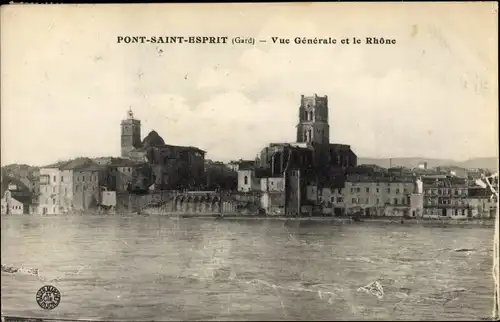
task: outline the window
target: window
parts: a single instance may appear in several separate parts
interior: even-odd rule
[[[53,191],[55,194],[56,190],[56,187],[53,187]]]
[[[245,176],[244,179],[244,184],[247,185],[248,183],[248,176]]]
[[[82,179],[83,182],[85,182],[85,176],[83,176]]]
[[[64,178],[65,177],[61,176],[61,183],[64,182]]]
[[[355,204],[356,204],[356,198],[352,198],[352,203]]]
[[[331,202],[334,203],[335,201],[335,197],[332,196],[331,198]]]
[[[396,188],[396,194],[399,194],[400,193],[400,189],[398,188]]]
[[[377,198],[376,201],[377,204],[380,204],[380,199]]]
[[[380,191],[380,189],[378,188],[376,188],[376,192],[379,193]],[[378,184],[377,183],[377,185],[378,185]]]
[[[359,188],[357,188],[357,192],[360,192],[362,190]]]
[[[369,188],[366,188],[366,189],[367,194],[370,190]]]
[[[337,197],[337,201],[338,203],[342,203],[343,201],[343,197]]]
[[[396,198],[394,198],[394,204],[397,205],[398,205],[398,199]]]
[[[56,176],[53,176],[53,182],[56,182]]]
[[[54,204],[56,204],[56,199],[54,197],[52,200],[53,205]]]
[[[389,194],[391,192],[391,188],[388,188],[387,191]]]
[[[351,193],[355,192],[354,191],[354,188],[351,188]]]

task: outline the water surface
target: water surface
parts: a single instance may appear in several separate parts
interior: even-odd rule
[[[128,217],[71,216],[67,217],[2,217],[1,264],[39,268],[39,276],[2,272],[1,291],[2,313],[6,315],[76,319],[83,318],[98,320],[387,320],[462,320],[489,317],[492,307],[493,281],[491,273],[493,229],[484,227],[451,227],[447,228],[359,223],[343,225],[320,222],[253,220],[203,220],[191,219],[175,220],[164,217]],[[53,311],[43,311],[34,300],[37,290],[45,284],[52,284],[60,290],[63,300]],[[381,298],[358,289],[377,279],[385,292]],[[461,248],[470,251],[455,251]]]

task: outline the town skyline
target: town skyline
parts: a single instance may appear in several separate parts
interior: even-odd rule
[[[323,7],[319,4],[304,8],[280,6],[288,18],[276,17],[279,12],[245,9],[245,13],[236,6],[226,7],[223,15],[215,10],[209,15],[193,10],[178,9],[174,16],[167,13],[165,19],[147,20],[154,6],[139,13],[125,10],[101,12],[95,11],[93,24],[80,29],[86,15],[67,9],[64,20],[54,6],[44,15],[36,15],[36,6],[8,18],[17,28],[2,31],[2,40],[26,39],[14,46],[6,46],[2,56],[2,165],[15,163],[41,166],[63,159],[120,155],[120,123],[130,106],[142,123],[142,139],[152,130],[158,131],[167,144],[195,146],[207,152],[207,158],[215,160],[253,159],[263,146],[271,142],[294,142],[301,94],[329,96],[330,143],[348,144],[359,157],[385,158],[409,156],[458,160],[498,156],[497,48],[496,37],[480,39],[481,30],[494,27],[495,20],[487,15],[488,5],[467,5],[467,11],[461,5],[428,4],[424,10],[410,4],[398,9],[378,5],[374,10],[349,4],[345,8],[349,14],[331,16],[319,14]],[[189,34],[203,29],[206,34],[243,35],[265,38],[276,35],[281,37],[366,36],[380,35],[397,39],[397,45],[373,46],[284,46],[268,44],[232,46],[204,45],[194,46],[119,45],[114,42],[117,35],[162,34],[168,29],[170,34]],[[129,29],[119,22],[125,15],[142,22]],[[373,23],[360,23],[367,16],[380,22],[374,30]],[[319,17],[313,22],[304,17],[307,10]],[[472,23],[456,25],[454,15]],[[384,19],[395,10],[402,19]],[[228,21],[226,8],[235,12]],[[227,19],[213,19],[219,14]],[[249,20],[243,26],[240,19]]]

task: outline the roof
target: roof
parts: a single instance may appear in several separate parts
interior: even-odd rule
[[[144,165],[144,162],[134,161],[136,160],[124,159],[121,159],[117,160],[112,160],[112,162],[106,166],[110,167],[131,167]]]
[[[312,151],[313,149],[312,145],[305,143],[271,143],[264,149],[268,149],[272,151],[278,151],[282,150],[286,148],[291,148],[297,150],[308,150]]]
[[[148,150],[148,148],[165,149],[172,149],[184,151],[192,151],[199,152],[204,154],[207,152],[203,150],[196,147],[188,146],[184,146],[168,145],[164,144],[166,145],[158,146],[144,146],[133,150],[130,152],[144,152]]]
[[[97,171],[104,170],[106,167],[95,162],[91,158],[82,157],[78,158],[72,160],[62,161],[49,165],[42,167],[43,168],[56,168],[60,170],[74,170]],[[105,157],[100,159],[106,159]]]
[[[414,178],[412,177],[398,176],[384,176],[364,175],[347,175],[346,180],[346,182],[397,182],[410,183],[414,182]]]
[[[470,187],[468,190],[468,196],[471,198],[489,198],[492,194],[492,192],[488,189],[487,189],[480,187]]]
[[[12,192],[11,194],[11,198],[12,198],[23,204],[31,204],[33,199],[31,194],[18,193]]]
[[[325,143],[321,144],[321,143],[312,142],[312,145],[315,147],[324,147],[329,149],[340,150],[350,150],[351,148],[351,146],[350,145],[334,143]]]
[[[64,170],[74,170],[96,164],[90,159],[88,158],[78,158],[67,162],[59,167],[59,169]]]
[[[255,165],[255,161],[241,161],[239,164],[238,169],[241,170],[250,170],[254,169]]]
[[[67,161],[61,161],[51,164],[44,166],[40,167],[43,168],[59,168],[64,165],[70,162],[70,161],[65,160]]]
[[[142,145],[147,148],[148,147],[162,147],[166,144],[165,143],[163,139],[157,132],[153,130],[146,136],[142,142]]]

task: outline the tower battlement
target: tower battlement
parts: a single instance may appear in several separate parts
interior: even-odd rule
[[[317,96],[319,95],[315,94],[311,96],[309,96],[301,95],[301,106],[307,106],[308,104],[313,106],[316,105],[323,105],[327,106],[328,104],[328,97],[327,95],[321,96]]]

